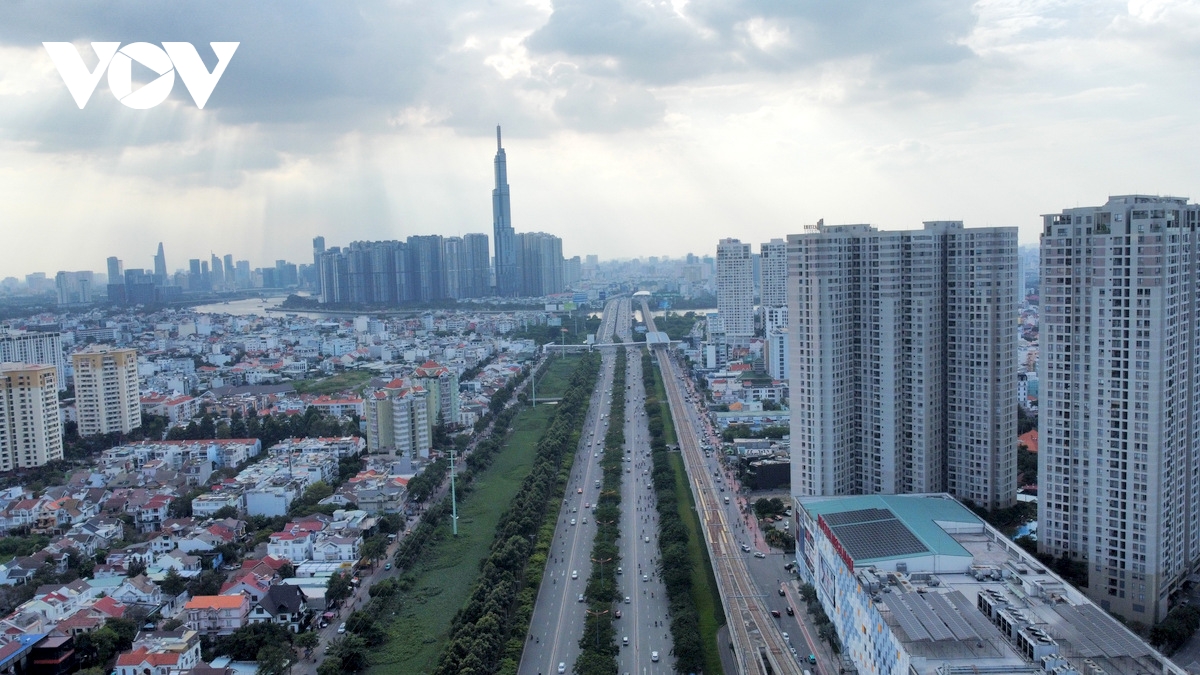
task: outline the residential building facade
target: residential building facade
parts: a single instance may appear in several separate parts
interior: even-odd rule
[[[922,230],[882,232],[868,225],[815,226],[803,234],[789,235],[789,369],[791,408],[792,490],[797,495],[885,494],[945,491],[990,509],[1011,506],[1016,494],[1016,316],[1015,293],[1017,228],[964,228],[959,221],[927,222]]]
[[[1200,335],[1198,297],[1200,273],[1200,206],[1181,198],[1138,195],[1111,196],[1104,206],[1071,208],[1043,217],[1039,381],[1039,550],[1088,562],[1088,594],[1104,609],[1147,624],[1163,620],[1172,594],[1181,588],[1200,560],[1200,438]]]
[[[0,362],[0,472],[40,466],[63,457],[62,431],[59,417],[56,367],[52,364],[36,365]]]
[[[135,349],[92,346],[72,355],[79,430],[81,436],[119,432],[125,434],[141,426],[141,417],[138,381],[137,353]]]

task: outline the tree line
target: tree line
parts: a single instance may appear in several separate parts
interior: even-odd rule
[[[623,456],[626,450],[624,433],[627,350],[618,350],[616,358],[608,428],[605,436],[602,460],[602,488],[594,515],[597,525],[591,559],[593,564],[585,592],[588,607],[583,634],[579,642],[581,654],[574,664],[574,672],[580,675],[610,675],[617,670],[616,658],[619,652],[615,634],[613,608],[619,600],[615,571],[621,560],[617,540],[620,534],[620,503]]]
[[[670,628],[673,640],[677,672],[700,672],[704,665],[703,645],[701,641],[698,612],[694,601],[692,583],[693,563],[688,551],[689,535],[680,512],[681,507],[676,496],[676,475],[669,462],[667,446],[663,434],[663,406],[658,399],[652,359],[649,354],[642,354],[642,376],[647,394],[645,409],[651,434],[652,481],[659,518],[659,573],[665,585],[669,602]]]

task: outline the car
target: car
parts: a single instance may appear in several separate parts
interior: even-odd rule
[[[786,613],[790,616],[794,616],[795,613],[793,607],[789,606],[785,608]]]
[[[618,574],[623,574],[623,568],[620,566],[618,566],[616,572]]]
[[[622,641],[622,645],[624,646],[628,646],[629,642],[629,638],[627,636],[623,636]]]
[[[790,642],[790,637],[788,633],[786,632],[782,632],[782,636],[785,641],[786,642]]]
[[[572,570],[571,574],[571,578],[574,579],[578,579],[578,571],[576,570]]]
[[[624,603],[626,604],[630,604],[631,600],[629,596],[625,596],[624,599]]]
[[[392,568],[392,563],[388,562],[387,564],[386,562],[385,567],[384,566],[385,571],[390,571]]]
[[[647,574],[643,574],[642,577],[643,582],[648,582],[649,580],[649,578]]]
[[[585,510],[586,508],[590,508],[591,506],[590,502],[585,502],[584,506]]]
[[[574,518],[573,517],[570,521],[570,525],[575,526],[576,524],[576,519]]]
[[[817,660],[816,659],[815,654],[811,653],[808,656],[808,662],[811,664],[816,664]]]
[[[582,524],[586,524],[588,523],[588,519],[586,517],[582,518]]]
[[[658,651],[652,651],[651,654],[651,658],[652,662],[658,662],[659,660],[659,655]]]
[[[649,536],[645,536],[644,538],[644,542],[649,544],[650,540]]]
[[[558,668],[557,672],[561,674],[566,672],[566,666],[565,662],[561,662],[558,664]]]
[[[778,589],[778,591],[780,596],[784,596],[786,595],[785,591],[782,587]]]
[[[344,622],[339,625],[337,632],[339,634],[344,634],[346,631],[346,623]]]
[[[584,594],[580,593],[582,594],[578,594],[578,598],[577,601],[581,603],[585,600]]]
[[[766,556],[767,555],[760,551],[755,551],[753,555],[757,558],[765,558]]]
[[[775,618],[781,618],[781,613],[777,610],[771,610],[771,615]]]
[[[577,494],[582,494],[583,492],[582,488],[577,488]]]
[[[578,508],[577,507],[573,507],[572,510],[573,513],[577,513],[578,512]]]
[[[741,544],[741,550],[744,552],[750,552],[750,549],[751,550],[749,546],[745,544]]]

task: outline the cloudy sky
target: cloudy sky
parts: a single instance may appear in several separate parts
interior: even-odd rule
[[[603,258],[714,252],[717,238],[731,235],[757,244],[823,218],[828,223],[869,222],[885,229],[911,228],[931,218],[1020,227],[1022,242],[1035,243],[1040,214],[1132,192],[1200,197],[1196,156],[1200,139],[1200,3],[1189,0],[700,0],[521,0],[172,2],[26,0],[0,3],[0,276],[64,269],[103,269],[106,256],[118,255],[128,267],[150,266],[157,241],[164,241],[171,270],[213,252],[268,265],[275,259],[310,260],[310,237],[323,233],[329,245],[430,233],[490,232],[494,125],[503,124],[515,227],[559,234],[566,255],[597,253]],[[199,110],[178,77],[170,99],[146,111],[125,107],[102,78],[85,109],[79,110],[41,42],[74,41],[90,69],[97,61],[89,42],[192,42],[210,68],[216,63],[209,41],[241,42],[206,106]],[[134,64],[134,83],[152,80]]]

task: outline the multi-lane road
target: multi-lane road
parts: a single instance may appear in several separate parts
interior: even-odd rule
[[[608,349],[602,355],[601,371],[591,399],[570,481],[559,514],[555,533],[530,625],[530,630],[518,672],[522,675],[534,675],[570,671],[580,652],[578,645],[583,633],[588,603],[581,600],[591,573],[591,552],[596,530],[590,507],[596,502],[599,492],[596,483],[603,480],[599,460],[608,426],[615,366],[615,353]],[[620,300],[613,300],[606,305],[598,338],[612,334],[618,325]]]
[[[695,421],[684,395],[683,379],[665,348],[656,348],[673,419],[677,420],[676,431],[704,532],[705,542],[714,566],[719,591],[726,613],[730,634],[737,656],[737,667],[740,674],[792,673],[800,675],[803,669],[768,609],[767,595],[751,578],[749,565],[753,548],[745,540],[739,541],[735,532],[743,527],[739,515],[726,506],[734,506],[734,499],[721,490],[725,484],[710,466],[702,450]],[[643,300],[642,313],[649,330],[655,330],[653,317]]]
[[[657,511],[651,481],[650,435],[644,409],[646,396],[642,379],[641,348],[627,348],[625,427],[626,452],[622,486],[622,519],[619,543],[623,563],[618,585],[622,598],[629,597],[630,603],[622,605],[622,618],[615,622],[620,650],[617,660],[619,672],[646,675],[673,672],[672,644],[669,632],[668,604],[664,585],[656,570],[659,553]],[[626,320],[623,334],[619,331],[620,340],[629,340],[629,324]],[[624,316],[628,317],[629,300],[623,300]]]

